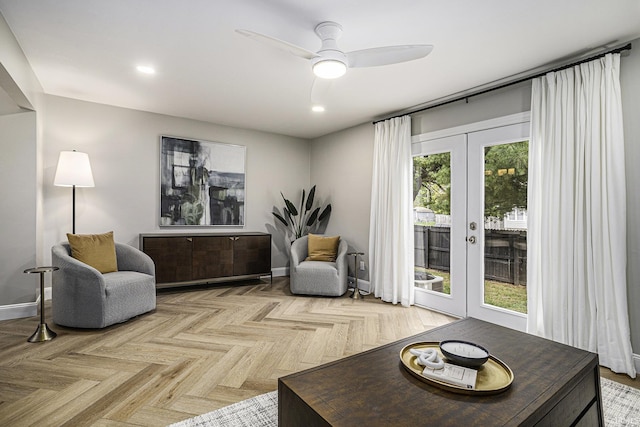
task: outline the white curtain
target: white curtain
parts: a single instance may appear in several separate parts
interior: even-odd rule
[[[412,185],[413,171],[411,151],[411,120],[409,115],[376,123],[375,130],[370,224],[369,253],[371,286],[375,296],[393,304],[400,302],[403,306],[409,306],[414,304],[413,239],[413,214]]]
[[[619,74],[620,56],[609,54],[602,58],[533,79],[532,91],[528,210],[528,331],[547,338],[598,353],[600,362],[614,371],[635,376],[631,345],[627,302],[625,165],[621,97]]]

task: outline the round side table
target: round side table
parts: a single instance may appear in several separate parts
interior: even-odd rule
[[[354,256],[354,267],[355,283],[353,292],[350,296],[350,298],[352,298],[356,300],[359,299],[363,299],[363,297],[360,293],[359,289],[358,288],[358,256],[363,255],[364,255],[364,252],[350,252],[346,255]]]
[[[24,270],[24,273],[31,274],[36,273],[40,274],[40,323],[34,333],[29,337],[27,341],[32,343],[37,342],[42,342],[51,340],[57,336],[57,334],[49,328],[45,322],[45,309],[44,286],[44,274],[48,272],[52,272],[59,269],[58,267],[50,266],[45,266],[43,267],[37,267]]]

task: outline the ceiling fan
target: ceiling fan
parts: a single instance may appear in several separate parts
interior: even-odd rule
[[[240,34],[288,52],[294,55],[311,61],[313,72],[318,77],[328,79],[337,78],[345,74],[348,68],[381,66],[419,59],[428,55],[433,49],[433,45],[402,45],[372,48],[348,52],[344,52],[338,48],[337,41],[342,34],[343,30],[342,26],[336,22],[326,21],[317,25],[314,30],[322,42],[321,48],[316,53],[290,43],[268,36],[248,30],[240,29],[235,30]]]

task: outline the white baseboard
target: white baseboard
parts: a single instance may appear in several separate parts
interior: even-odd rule
[[[13,304],[0,306],[0,321],[4,320],[8,320],[28,317],[32,317],[37,315],[38,302],[31,302],[27,303]]]
[[[14,304],[0,306],[0,321],[37,316],[38,308],[40,302],[40,298],[38,295],[37,301],[33,302]],[[51,300],[52,296],[51,287],[45,287],[44,290],[45,301]]]
[[[273,277],[277,277],[288,276],[289,274],[289,268],[287,267],[280,267],[278,268],[272,268],[272,271]]]

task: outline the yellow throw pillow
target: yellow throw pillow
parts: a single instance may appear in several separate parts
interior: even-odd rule
[[[71,256],[76,259],[96,269],[102,273],[114,272],[117,271],[117,261],[113,236],[113,231],[102,234],[83,235],[75,234],[66,234],[71,248]]]
[[[308,237],[308,254],[307,261],[318,261],[335,262],[337,254],[340,238],[340,236],[328,237],[319,235],[309,234]]]

